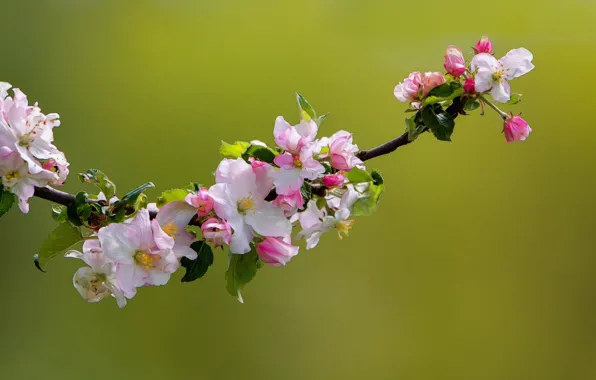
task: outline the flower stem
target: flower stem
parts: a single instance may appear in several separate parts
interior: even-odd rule
[[[480,95],[479,98],[481,101],[482,102],[486,104],[491,108],[494,110],[505,120],[507,119],[508,115],[500,109],[491,101],[487,99],[484,95]]]

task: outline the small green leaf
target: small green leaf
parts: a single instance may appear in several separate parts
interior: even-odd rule
[[[320,116],[315,119],[316,124],[320,127],[320,126],[325,119],[330,115],[330,113],[326,113],[326,114]]]
[[[234,144],[230,144],[222,140],[222,144],[219,151],[221,155],[227,158],[240,158],[245,152],[251,144],[247,142],[239,141],[235,142]]]
[[[464,110],[467,111],[472,111],[480,107],[480,103],[477,100],[470,98],[469,97],[464,105]]]
[[[79,214],[79,206],[83,205],[88,203],[88,199],[89,195],[85,192],[78,192],[75,197],[75,201],[67,206],[67,215],[70,222],[76,226],[80,226],[83,225],[81,218]]]
[[[66,206],[56,204],[52,204],[52,216],[54,220],[60,223],[62,223],[68,220],[67,210]]]
[[[377,185],[371,182],[368,188],[361,197],[354,203],[352,213],[353,216],[367,216],[372,214],[376,209],[381,196],[384,190],[384,185],[382,184]]]
[[[205,241],[197,241],[192,243],[190,247],[197,252],[198,257],[194,261],[184,257],[181,260],[181,265],[187,270],[180,282],[190,282],[199,279],[205,275],[209,267],[213,264],[214,258],[211,248]]]
[[[7,191],[4,191],[4,187],[0,182],[0,217],[1,217],[8,212],[13,205],[15,200],[15,195]]]
[[[512,105],[514,105],[520,102],[521,102],[522,98],[522,94],[511,94],[510,100],[505,104]]]
[[[93,185],[100,189],[104,194],[107,200],[113,197],[116,193],[116,185],[111,181],[108,178],[102,171],[95,169],[90,169],[83,173],[79,173],[79,177],[80,181],[84,183],[88,183]]]
[[[157,198],[157,203],[156,201],[157,206],[161,208],[163,206],[168,203],[175,201],[183,201],[189,193],[186,189],[171,189],[170,190],[164,191],[161,196]]]
[[[451,137],[455,124],[453,118],[448,114],[442,110],[440,106],[436,106],[436,112],[433,106],[426,106],[422,112],[422,121],[424,122],[425,126],[429,128],[437,139],[443,141],[451,141]]]
[[[427,96],[431,97],[446,98],[450,96],[456,91],[462,87],[461,83],[457,82],[453,82],[449,83],[445,83],[432,89]]]
[[[373,170],[371,174],[371,176],[373,180],[373,184],[376,185],[380,185],[384,184],[384,180],[381,174],[378,170]]]
[[[372,178],[370,174],[364,170],[363,170],[359,168],[355,167],[345,174],[350,183],[357,183],[368,182],[372,181]]]
[[[317,118],[316,113],[314,109],[306,99],[304,96],[299,93],[296,93],[297,100],[299,107],[300,111],[300,117],[303,119],[308,121],[313,120],[317,120]]]
[[[309,183],[305,181],[303,184],[303,185],[300,190],[305,203],[305,204],[309,202],[313,197],[313,194],[312,187]]]
[[[267,147],[265,147],[258,145],[250,145],[244,153],[242,154],[242,158],[247,161],[251,157],[267,163],[272,163],[276,155],[276,152]]]
[[[231,254],[228,269],[226,272],[226,288],[229,294],[237,298],[240,303],[243,303],[243,298],[241,292],[244,287],[254,278],[257,272],[264,264],[259,259],[257,253],[254,248],[251,251],[242,255],[236,254]]]
[[[408,133],[408,140],[411,142],[417,139],[420,134],[425,130],[426,126],[420,123],[420,112],[417,112],[414,116],[405,119],[406,129]]]
[[[156,186],[152,182],[148,182],[133,190],[124,195],[120,200],[114,204],[119,206],[130,205],[134,205],[141,194],[146,190],[150,188],[154,188]]]
[[[75,244],[83,240],[80,229],[67,222],[59,225],[46,239],[42,244],[36,261],[39,269],[44,269],[49,261],[56,256],[64,252]]]

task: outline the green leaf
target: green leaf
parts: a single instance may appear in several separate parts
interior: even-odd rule
[[[330,115],[330,113],[326,113],[326,114],[320,116],[315,119],[316,124],[320,127],[320,126],[325,119]]]
[[[520,102],[521,102],[522,98],[522,94],[511,94],[510,100],[505,104],[512,105],[514,105]]]
[[[312,187],[309,183],[305,181],[302,186],[300,190],[305,203],[305,204],[309,202],[313,197],[313,191]]]
[[[464,105],[464,110],[467,111],[472,111],[480,107],[480,103],[477,100],[470,98],[469,97]]]
[[[191,282],[204,276],[209,268],[213,263],[214,259],[213,253],[210,246],[204,241],[197,241],[192,243],[190,247],[197,252],[198,257],[194,261],[184,257],[181,260],[181,265],[187,270],[180,282]]]
[[[377,185],[371,182],[368,188],[361,197],[354,203],[352,213],[353,216],[367,216],[372,214],[376,209],[381,196],[384,190],[384,184]]]
[[[56,256],[64,252],[75,244],[83,240],[80,230],[69,222],[60,224],[54,231],[53,230],[42,244],[36,261],[39,269],[43,269],[50,260]]]
[[[451,135],[453,132],[455,124],[453,118],[448,114],[442,110],[440,106],[436,106],[436,112],[433,108],[433,106],[426,106],[422,112],[422,120],[425,126],[429,128],[437,139],[443,141],[451,141]]]
[[[52,216],[54,220],[60,223],[62,223],[68,220],[67,207],[65,206],[56,204],[52,204]]]
[[[89,195],[85,192],[78,192],[75,197],[75,201],[71,203],[67,206],[67,215],[70,222],[76,226],[80,226],[83,225],[81,218],[79,214],[80,206],[88,203],[88,199]],[[85,211],[82,208],[81,211]]]
[[[426,126],[420,123],[420,112],[417,112],[414,116],[405,119],[406,129],[408,133],[408,140],[411,142],[417,139],[420,134],[425,130]]]
[[[163,206],[168,203],[175,201],[183,201],[189,193],[186,189],[171,189],[166,191],[162,192],[161,196],[157,198],[157,203],[156,201],[157,206],[161,208]]]
[[[120,200],[115,203],[115,208],[121,207],[125,205],[134,205],[137,201],[137,200],[144,191],[150,188],[154,188],[156,186],[152,182],[148,182],[133,190],[124,195]]]
[[[357,183],[368,182],[372,181],[372,178],[370,174],[364,170],[363,170],[359,168],[355,167],[345,174],[350,183]]]
[[[428,96],[432,97],[445,98],[449,97],[450,96],[456,91],[462,87],[461,83],[457,82],[452,82],[450,83],[445,83],[432,89],[429,93]]]
[[[83,173],[79,173],[79,177],[80,181],[84,183],[88,183],[93,185],[100,189],[104,194],[107,200],[113,197],[116,193],[116,185],[111,181],[108,178],[102,171],[95,169],[90,169]]]
[[[0,217],[1,217],[8,212],[13,205],[15,200],[15,196],[14,194],[7,191],[4,191],[4,187],[0,182]]]
[[[258,145],[250,145],[247,149],[242,155],[242,158],[248,162],[248,158],[252,157],[264,162],[272,163],[276,155],[276,152],[267,147],[265,147]]]
[[[244,287],[254,278],[257,272],[264,264],[259,259],[257,253],[253,247],[251,251],[242,255],[236,254],[231,254],[228,270],[226,272],[226,286],[228,293],[237,298],[240,303],[243,303],[243,298],[241,292]]]
[[[235,142],[234,144],[230,144],[222,140],[222,144],[219,151],[221,155],[227,158],[240,158],[245,152],[251,144],[247,142],[239,141]]]
[[[384,180],[381,174],[378,170],[373,170],[371,174],[371,176],[373,180],[373,184],[376,185],[380,185],[384,184]]]
[[[313,120],[317,120],[317,118],[316,113],[314,109],[306,99],[304,96],[299,93],[296,93],[297,100],[299,107],[300,111],[300,117],[303,119],[308,121]]]

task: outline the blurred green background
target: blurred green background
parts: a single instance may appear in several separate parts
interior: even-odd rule
[[[526,95],[522,104],[507,109],[522,113],[534,130],[526,143],[506,144],[495,113],[459,118],[452,143],[441,143],[426,135],[412,145],[368,163],[384,173],[387,190],[377,215],[358,219],[350,237],[340,242],[329,233],[315,251],[303,251],[285,268],[265,268],[246,290],[244,306],[227,295],[224,284],[225,254],[216,255],[216,263],[203,281],[181,285],[178,272],[167,287],[145,288],[121,311],[110,298],[99,304],[86,304],[72,286],[72,275],[81,264],[74,260],[53,260],[46,275],[35,270],[31,258],[53,226],[47,201],[33,200],[29,216],[14,210],[0,221],[1,254],[0,375],[1,379],[249,379],[456,379],[461,380],[596,379],[596,262],[594,149],[596,132],[590,101],[594,89],[596,4],[590,1],[494,2],[307,0],[298,2],[169,0],[151,1],[95,0],[1,0],[3,26],[0,78],[23,90],[47,112],[60,112],[62,125],[56,132],[57,143],[72,163],[68,192],[82,188],[74,175],[88,168],[103,169],[123,191],[152,180],[159,191],[193,182],[211,183],[220,141],[258,139],[272,143],[273,121],[278,114],[297,122],[294,90],[304,93],[319,112],[333,112],[320,133],[328,135],[342,128],[353,132],[360,147],[369,148],[403,133],[404,106],[393,97],[392,88],[411,71],[441,70],[446,46],[453,43],[467,51],[483,33],[492,38],[498,57],[521,45],[534,52],[536,70],[512,83],[513,90]]]

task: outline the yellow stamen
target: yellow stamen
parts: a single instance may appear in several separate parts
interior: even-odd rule
[[[504,73],[503,69],[492,74],[492,78],[494,81],[501,82],[503,79]]]
[[[134,255],[134,260],[136,264],[148,270],[149,269],[156,268],[158,263],[160,259],[160,256],[156,254],[152,254],[144,251],[137,251]]]
[[[256,197],[253,196],[250,192],[249,195],[250,196],[241,198],[237,203],[238,212],[242,214],[244,214],[249,211],[254,210],[256,207]]]
[[[337,223],[335,227],[338,232],[338,236],[341,241],[343,239],[342,234],[342,233],[346,235],[347,236],[349,235],[349,231],[352,227],[355,222],[355,220],[347,220],[338,222]]]
[[[178,232],[178,227],[174,224],[173,220],[166,225],[161,229],[169,236],[175,238]]]
[[[293,163],[296,168],[302,168],[303,165],[301,161],[299,156],[297,155],[293,157]]]

